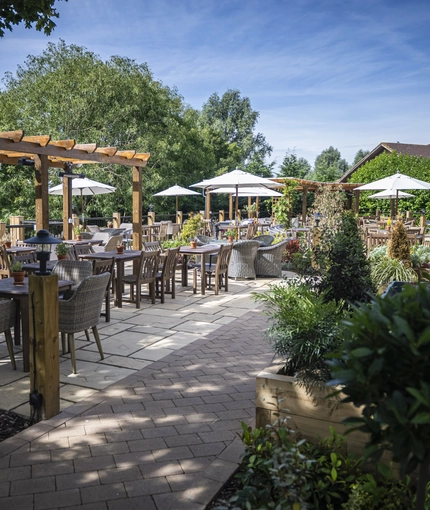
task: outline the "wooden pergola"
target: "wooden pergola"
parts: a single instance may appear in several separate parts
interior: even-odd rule
[[[281,188],[284,182],[289,180],[297,182],[296,190],[301,191],[303,195],[302,206],[302,218],[306,218],[307,210],[307,195],[309,191],[316,191],[322,187],[328,187],[355,194],[354,195],[354,210],[357,214],[359,211],[359,201],[360,191],[353,189],[361,185],[356,183],[325,182],[312,181],[310,180],[288,177],[284,178],[274,178],[270,180],[280,183]],[[348,207],[352,209],[352,195],[348,197]]]
[[[132,166],[132,203],[133,249],[141,249],[142,243],[142,168],[146,166],[150,157],[150,153],[137,153],[133,150],[119,150],[115,147],[98,147],[96,143],[78,144],[73,140],[51,140],[50,135],[25,136],[22,130],[6,132],[0,132],[0,163],[8,165],[18,165],[22,159],[34,161],[36,197],[36,229],[49,229],[48,168],[62,168],[66,173],[63,179],[63,231],[65,239],[71,239],[72,233],[72,226],[68,221],[72,214],[72,193],[71,178],[67,177],[68,165],[105,163]]]

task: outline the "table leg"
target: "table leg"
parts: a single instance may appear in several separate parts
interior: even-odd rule
[[[206,280],[205,269],[205,254],[201,254],[201,294],[204,295],[205,295]]]
[[[188,285],[188,255],[182,254],[182,286],[185,287]]]
[[[116,263],[117,269],[117,273],[116,284],[114,289],[115,295],[115,303],[118,308],[122,308],[122,285],[123,287],[122,281],[124,273],[124,261],[120,260],[117,260]]]
[[[20,345],[21,343],[21,318],[20,301],[19,299],[15,299],[16,307],[16,311],[14,329],[14,335],[15,345]]]

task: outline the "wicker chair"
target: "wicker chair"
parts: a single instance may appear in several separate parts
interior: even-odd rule
[[[136,273],[129,275],[123,276],[123,283],[130,286],[130,301],[136,303],[136,308],[140,308],[141,295],[141,287],[144,283],[149,285],[149,295],[151,298],[153,304],[155,304],[155,282],[156,276],[159,266],[159,251],[142,251],[141,255],[138,262]],[[136,297],[134,300],[134,287],[136,287]]]
[[[217,240],[212,238],[208,236],[202,235],[198,235],[196,236],[197,246],[202,246],[208,244],[209,244],[212,242],[216,242]]]
[[[274,237],[274,236],[268,234],[265,234],[254,237],[252,240],[255,240],[260,242],[260,246],[271,246],[275,238]]]
[[[16,370],[16,364],[14,355],[12,334],[11,333],[11,327],[13,327],[15,322],[16,310],[16,305],[14,300],[10,299],[0,299],[0,332],[3,332],[5,335],[6,342],[13,370]]]
[[[107,286],[110,279],[110,274],[105,273],[98,275],[92,275],[84,279],[70,298],[66,300],[59,300],[59,330],[61,334],[63,353],[67,350],[65,343],[67,333],[68,345],[71,356],[73,374],[76,374],[76,359],[74,339],[74,334],[91,328],[102,360],[104,357],[97,327],[99,323],[102,305],[105,295]]]
[[[115,261],[115,257],[101,260],[93,260],[92,267],[92,271],[93,275],[108,273],[110,274],[110,278],[106,289],[105,300],[105,313],[101,313],[102,316],[105,316],[105,321],[110,323],[110,305],[111,287],[114,276]]]
[[[165,300],[165,293],[170,292],[173,300],[175,297],[175,274],[177,263],[177,258],[179,253],[180,247],[176,248],[168,249],[164,252],[164,260],[163,267],[161,271],[157,273],[156,278],[156,297],[160,297],[162,304]],[[169,289],[171,284],[171,291]]]
[[[115,235],[111,236],[104,246],[93,246],[94,253],[102,252],[115,251],[116,251],[116,247],[121,244],[122,244],[124,239],[122,234],[118,234],[120,235]]]
[[[92,274],[92,263],[87,261],[74,261],[65,259],[67,260],[59,260],[53,269],[52,273],[58,275],[59,280],[69,280],[74,282],[74,286],[72,286],[72,289],[76,289],[77,287],[84,279]]]
[[[240,278],[256,278],[254,263],[257,251],[260,246],[258,241],[249,240],[244,240],[233,243],[232,252],[229,267],[229,277]]]
[[[282,272],[281,266],[282,262],[282,256],[288,243],[288,239],[274,245],[258,248],[255,260],[255,268],[257,276],[267,276],[282,277]]]
[[[214,275],[215,285],[215,295],[218,295],[219,289],[224,286],[226,292],[228,292],[228,275],[229,265],[233,244],[221,245],[216,263],[210,263],[205,265],[205,274],[200,277],[207,277],[207,288],[210,288],[211,284],[211,276]],[[196,266],[193,273],[193,293],[197,293],[197,279],[198,269]]]

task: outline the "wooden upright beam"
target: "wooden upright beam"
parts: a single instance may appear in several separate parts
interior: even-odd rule
[[[210,219],[211,203],[211,194],[209,190],[206,192],[205,211],[205,219]]]
[[[302,201],[302,223],[303,227],[304,227],[306,223],[307,207],[307,200],[308,186],[303,186]]]
[[[35,183],[36,205],[36,230],[44,229],[49,230],[49,221],[48,184],[48,172],[49,166],[48,157],[44,155],[35,155],[34,159],[35,165]]]
[[[132,211],[133,233],[133,250],[142,250],[142,167],[132,166],[132,178],[133,182],[132,189]]]
[[[72,219],[72,179],[65,176],[63,178],[63,233],[64,239],[68,240],[72,240],[73,230],[73,223],[68,219]]]

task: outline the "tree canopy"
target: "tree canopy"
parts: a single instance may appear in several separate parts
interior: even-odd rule
[[[26,28],[32,28],[32,24],[35,23],[35,27],[37,31],[43,31],[48,36],[56,26],[52,18],[59,18],[59,15],[54,6],[56,0],[40,0],[36,1],[20,0],[2,0],[0,7],[0,37],[4,37],[6,29],[12,31],[13,25],[17,25],[24,21]]]
[[[340,178],[349,168],[349,166],[345,159],[341,159],[341,153],[331,145],[330,147],[322,152],[315,160],[312,178],[313,180],[321,182],[333,182]]]
[[[311,166],[306,159],[301,157],[299,159],[293,151],[288,150],[286,155],[281,165],[280,170],[278,174],[279,177],[293,177],[301,179],[306,178],[310,174],[311,170]]]
[[[266,141],[264,136],[260,133],[254,133],[258,119],[259,113],[252,109],[249,98],[241,97],[239,90],[228,90],[221,97],[216,93],[212,94],[208,100],[203,106],[199,120],[199,124],[206,142],[213,147],[215,155],[215,162],[217,174],[221,174],[238,167],[267,178],[271,176],[274,163],[265,164],[265,159],[271,155],[273,149]]]

